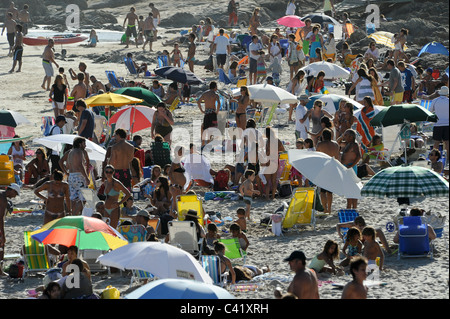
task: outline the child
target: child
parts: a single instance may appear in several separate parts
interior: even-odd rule
[[[182,91],[182,103],[185,103],[183,104],[189,103],[190,96],[191,92],[191,87],[187,82],[185,83],[184,83]]]
[[[298,186],[302,186],[303,184],[303,177],[301,173],[293,167],[291,167],[290,180],[293,181],[298,181]],[[298,138],[296,141],[296,149],[304,149],[304,141],[302,138]]]
[[[211,223],[207,225],[207,232],[205,236],[205,239],[203,253],[210,255],[214,255],[214,249],[213,251],[214,243],[215,241],[220,239],[220,235],[218,232],[218,228],[216,224],[212,223]]]
[[[176,43],[174,44],[174,48],[170,54],[172,56],[172,60],[173,66],[177,66],[180,67],[181,65],[181,60],[183,59],[181,51],[179,49],[179,45],[180,44]]]
[[[169,50],[163,50],[162,53],[163,56],[167,56],[167,60],[168,66],[173,65],[171,64],[170,53],[167,51]]]
[[[381,136],[375,134],[373,137],[371,142],[368,148],[368,152],[364,153],[363,158],[363,163],[369,163],[370,158],[371,159],[375,159],[379,156],[379,152],[382,152],[384,149],[384,144],[383,144]]]
[[[312,139],[310,138],[306,138],[304,141],[304,149],[307,149],[309,151],[315,151],[314,143]]]
[[[90,34],[88,42],[88,46],[91,47],[96,47],[96,45],[98,42],[98,37],[95,30],[93,28],[90,32]]]
[[[282,72],[282,68],[280,59],[277,57],[275,57],[270,65],[269,64],[268,71],[269,69],[272,73],[272,76],[275,86],[279,86],[281,79],[280,77]]]
[[[135,223],[138,210],[139,209],[135,206],[134,205],[134,201],[133,197],[129,197],[125,203],[122,205],[124,206],[121,211],[121,217],[124,218],[130,218],[134,221],[132,222]]]
[[[321,273],[325,272],[337,275],[337,270],[341,270],[335,266],[333,261],[339,257],[339,248],[336,242],[332,240],[328,240],[325,245],[323,251],[312,259],[308,267],[316,271],[316,273]]]
[[[244,78],[246,77],[245,66],[246,65],[242,64],[239,67],[239,71],[238,69],[239,74],[239,78]]]
[[[246,223],[245,214],[246,212],[244,208],[239,208],[237,211],[237,220],[234,221],[234,223],[238,224],[243,232],[245,232],[247,231],[246,227]]]
[[[362,231],[362,235],[364,242],[363,256],[367,258],[369,265],[375,263],[378,256],[380,258],[379,267],[380,272],[383,266],[384,260],[384,254],[379,244],[375,239],[376,233],[373,227],[366,226]]]
[[[63,80],[63,84],[67,86],[68,91],[70,91],[70,86],[67,79],[67,76],[64,74],[65,70],[63,67],[60,67],[58,71],[59,71],[59,75],[61,75],[62,76],[64,81]]]
[[[257,75],[258,83],[261,83],[266,78],[267,74],[265,60],[265,54],[263,50],[258,51],[259,57],[257,60]]]
[[[246,236],[241,230],[240,226],[238,224],[234,223],[230,226],[230,231],[232,235],[233,238],[237,238],[239,242],[240,246],[242,250],[246,251],[248,247],[250,244]]]
[[[196,37],[195,33],[190,33],[189,37],[188,38],[189,42],[188,51],[188,55],[186,61],[188,63],[189,69],[192,72],[194,72],[194,66],[195,58],[196,46],[195,41],[194,43]]]
[[[245,214],[248,220],[252,220],[250,218],[250,211],[252,202],[252,198],[254,194],[258,195],[261,193],[257,190],[254,190],[253,185],[253,183],[256,177],[255,172],[254,170],[246,170],[244,176],[246,180],[240,185],[239,190],[240,194],[243,196],[244,202],[246,205],[246,212]]]
[[[360,255],[362,250],[361,233],[358,228],[354,227],[353,227],[348,230],[346,237],[346,240],[343,248],[342,251],[346,256],[346,260],[345,258],[340,264],[340,266],[345,267],[349,265],[351,261],[355,256]]]

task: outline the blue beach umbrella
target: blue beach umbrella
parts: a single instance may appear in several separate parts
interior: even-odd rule
[[[318,94],[316,95],[310,96],[310,101],[307,103],[306,108],[309,109],[313,108],[314,102],[318,99],[322,100],[324,104],[323,110],[324,110],[333,115],[339,108],[340,101],[343,99],[347,102],[350,102],[354,107],[354,111],[361,109],[365,106],[359,103],[354,100],[342,95],[332,94]]]
[[[126,299],[235,299],[235,297],[226,290],[221,287],[196,281],[185,279],[158,279],[147,284],[137,289],[125,296]]]
[[[155,69],[155,74],[173,81],[180,83],[187,83],[191,85],[199,85],[205,82],[202,80],[193,73],[180,67],[165,66],[160,68]]]
[[[420,51],[418,55],[419,56],[424,53],[436,54],[440,54],[448,56],[449,55],[449,51],[448,50],[445,46],[438,42],[433,41],[425,45]]]

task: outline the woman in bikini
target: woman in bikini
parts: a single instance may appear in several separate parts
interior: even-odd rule
[[[175,150],[175,157],[171,165],[168,176],[171,184],[170,188],[170,192],[172,199],[172,206],[171,213],[174,213],[176,218],[177,210],[177,196],[183,194],[185,184],[186,184],[185,168],[183,166],[181,162],[181,158],[184,152],[182,147],[178,147]]]
[[[169,188],[169,181],[165,176],[160,176],[156,181],[156,187],[151,203],[156,208],[153,212],[161,217],[164,214],[170,209],[171,201],[172,197]]]
[[[246,116],[246,111],[247,107],[250,103],[250,101],[248,89],[246,86],[242,86],[240,90],[241,94],[240,98],[235,101],[239,104],[236,110],[236,126],[244,131],[245,130],[247,121]]]
[[[105,210],[109,216],[103,216],[110,218],[110,227],[116,228],[118,224],[119,220],[120,212],[120,208],[127,200],[131,195],[130,191],[117,179],[113,177],[114,171],[114,167],[111,165],[107,165],[105,168],[105,176],[106,178],[103,184],[104,186],[104,192],[106,195]],[[121,201],[118,200],[121,191],[124,195]]]
[[[49,165],[47,159],[46,153],[44,149],[44,148],[41,147],[36,150],[35,154],[37,156],[26,165],[25,169],[30,175],[30,183],[32,184],[46,177],[49,177],[50,171]]]
[[[265,152],[267,162],[260,165],[266,167],[264,171],[267,170],[267,174],[265,171],[264,173],[267,184],[265,186],[265,197],[268,201],[270,191],[272,191],[272,200],[274,200],[277,188],[278,180],[279,156],[280,153],[286,152],[283,144],[280,139],[276,136],[275,131],[270,127],[266,127],[265,134],[267,139],[266,143]]]
[[[60,170],[55,170],[52,175],[53,179],[42,184],[42,185],[35,189],[34,194],[45,202],[45,211],[43,225],[55,219],[61,218],[65,216],[67,211],[67,215],[71,215],[71,205],[69,187],[68,183],[63,181],[63,174]],[[47,191],[47,198],[40,193],[43,191]]]
[[[171,133],[173,129],[171,125],[174,125],[173,115],[167,108],[165,102],[158,103],[156,112],[154,114],[152,122],[152,128],[151,135],[153,140],[157,134],[161,134],[166,142],[171,143]]]

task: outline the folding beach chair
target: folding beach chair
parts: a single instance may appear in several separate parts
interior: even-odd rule
[[[399,239],[398,260],[402,257],[433,257],[433,251],[432,246],[429,240],[428,231],[428,226],[424,219],[420,216],[407,216],[399,219],[398,223],[399,227]]]
[[[279,181],[286,181],[290,180],[290,172],[292,167],[290,163],[288,161],[288,156],[287,152],[285,153],[281,153],[279,156],[279,160],[278,177]]]
[[[190,195],[181,195],[177,196],[177,200],[178,220],[184,222],[186,213],[190,210],[194,210],[197,212],[199,224],[204,227],[204,213],[203,204],[201,198],[194,194]]]
[[[340,223],[344,223],[353,222],[355,218],[359,216],[359,214],[356,210],[348,209],[342,209],[338,211],[339,224]],[[349,228],[345,227],[343,227],[342,229],[341,227],[341,232],[343,235],[343,241],[345,242],[347,233]]]
[[[48,136],[50,133],[51,128],[55,125],[55,120],[53,116],[43,116],[42,119],[42,123],[41,130],[44,136]]]
[[[103,265],[98,262],[97,263],[97,258],[101,256],[106,253],[108,252],[106,251],[90,249],[84,249],[86,250],[81,250],[79,253],[83,260],[86,261],[89,266],[91,273],[98,272],[104,272],[108,271],[108,275],[110,271],[110,268]]]
[[[219,76],[219,82],[226,84],[224,85],[228,85],[232,84],[232,82],[229,78],[225,73],[225,72],[222,68],[218,68]]]
[[[169,66],[168,56],[164,55],[162,55],[157,57],[158,67],[160,67]]]
[[[112,88],[117,89],[122,88],[122,86],[119,81],[114,71],[105,71],[107,78],[112,87]]]
[[[35,240],[31,238],[31,231],[24,231],[24,248],[22,252],[24,260],[24,265],[23,278],[30,273],[35,272],[43,272],[47,271],[50,267],[49,265],[47,248],[42,244]]]
[[[179,97],[176,97],[172,103],[169,108],[169,111],[173,113],[174,114],[181,101],[180,101]]]
[[[355,54],[349,54],[345,57],[344,64],[346,67],[350,67],[353,61],[354,60],[355,60],[357,55]]]
[[[240,77],[236,84],[236,87],[241,88],[239,87],[246,86],[247,84],[247,77],[242,77],[241,79]]]
[[[129,243],[138,242],[142,242],[146,240],[147,232],[144,226],[140,225],[122,225],[117,228],[119,232]]]
[[[148,220],[148,226],[154,227],[153,228],[155,231],[157,235],[158,233],[158,229],[160,224],[160,220],[157,216],[156,218],[152,218]]]
[[[316,187],[305,187],[303,188],[298,188],[293,194],[288,208],[285,216],[282,223],[282,227],[286,229],[293,228],[294,226],[305,225],[312,225],[315,231],[315,195]]]
[[[244,265],[246,260],[247,254],[241,247],[237,238],[222,238],[224,239],[219,239],[219,242],[223,243],[225,246],[225,256],[229,258],[232,262],[232,264],[239,264],[237,263]]]
[[[127,70],[127,76],[130,75],[134,76],[135,78],[139,75],[131,58],[124,57],[123,59]]]
[[[218,256],[212,255],[202,255],[201,258],[201,262],[202,266],[205,270],[210,276],[213,280],[214,285],[216,285],[222,287],[226,286],[227,282],[227,275],[229,274],[225,273],[221,274],[220,260]]]
[[[185,251],[191,254],[196,257],[200,255],[201,251],[199,247],[199,240],[197,235],[196,226],[193,221],[169,221],[168,224],[169,244],[176,246]]]

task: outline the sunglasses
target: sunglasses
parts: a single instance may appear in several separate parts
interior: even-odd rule
[[[113,171],[111,170],[107,170],[106,169],[105,174],[113,174]]]

